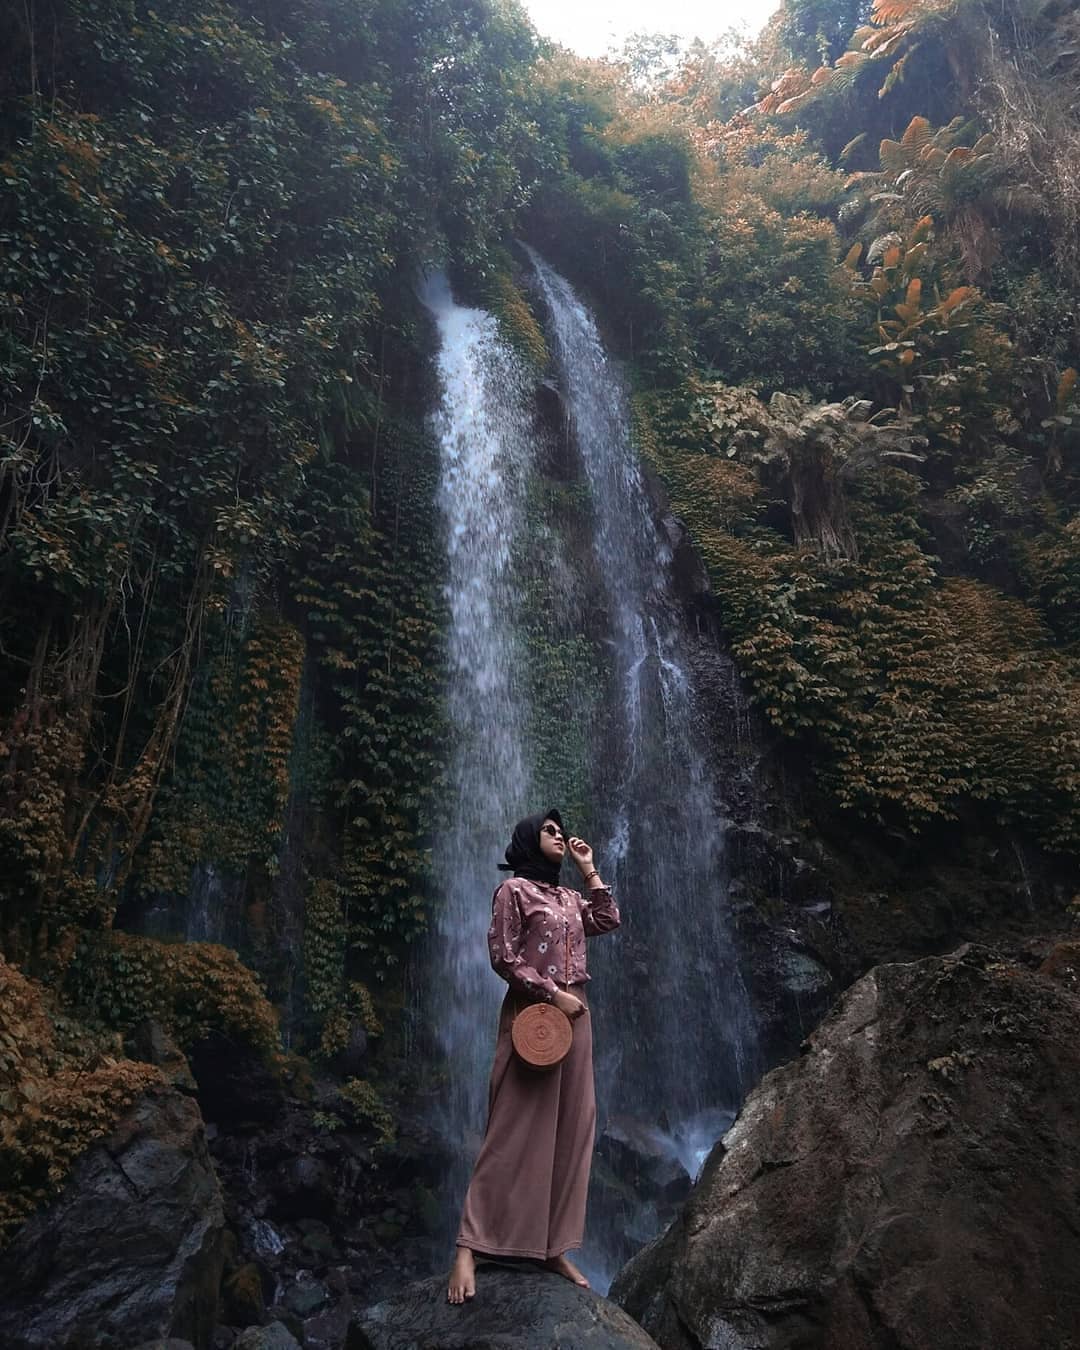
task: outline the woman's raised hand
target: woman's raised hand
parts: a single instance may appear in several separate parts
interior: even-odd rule
[[[585,1005],[581,999],[565,990],[558,990],[552,1000],[554,1006],[572,1020],[582,1016],[586,1011]]]
[[[583,875],[593,868],[593,853],[591,847],[582,839],[578,837],[569,837],[567,843],[570,853]]]

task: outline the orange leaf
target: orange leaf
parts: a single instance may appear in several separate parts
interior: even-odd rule
[[[962,286],[954,289],[939,307],[939,312],[943,315],[948,315],[974,297],[978,293],[976,288],[969,286]]]

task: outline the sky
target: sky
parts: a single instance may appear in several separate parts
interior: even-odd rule
[[[708,42],[734,26],[745,24],[756,33],[778,6],[779,0],[618,0],[522,0],[538,32],[585,56],[600,56],[613,46],[620,47],[627,36],[636,32],[674,33],[686,38],[699,37]]]

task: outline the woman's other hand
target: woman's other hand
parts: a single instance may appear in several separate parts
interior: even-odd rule
[[[558,990],[552,1000],[553,1005],[571,1019],[575,1020],[586,1012],[585,1005],[581,999],[565,990]]]
[[[583,875],[594,868],[592,848],[582,839],[578,837],[570,837],[567,842],[571,855]]]

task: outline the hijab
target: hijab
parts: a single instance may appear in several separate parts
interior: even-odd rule
[[[512,871],[517,876],[554,886],[559,884],[561,861],[554,862],[545,857],[540,848],[540,829],[544,822],[549,819],[563,829],[562,819],[558,810],[552,809],[547,811],[529,816],[519,821],[514,829],[511,842],[505,852],[506,862],[498,864],[500,870]]]

